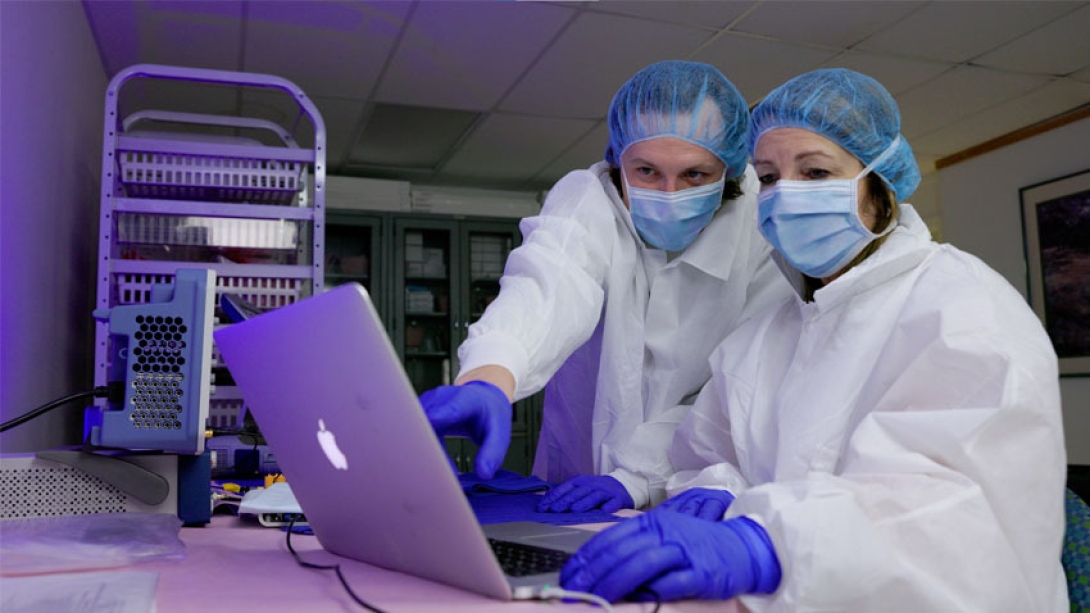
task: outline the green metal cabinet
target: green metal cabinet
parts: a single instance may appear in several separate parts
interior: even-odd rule
[[[329,209],[326,213],[325,285],[328,289],[347,282],[357,282],[366,288],[383,321],[387,323],[390,310],[389,272],[390,260],[384,254],[389,219],[380,214],[364,213],[358,211]]]

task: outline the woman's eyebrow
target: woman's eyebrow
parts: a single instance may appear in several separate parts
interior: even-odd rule
[[[797,162],[811,158],[819,158],[833,162],[837,159],[828,152],[818,149],[814,150],[808,150],[800,152],[793,157],[793,161]],[[754,158],[751,163],[754,166],[761,164],[772,165],[776,163],[772,160],[758,158]]]
[[[797,154],[794,159],[798,161],[810,158],[820,158],[831,161],[836,161],[835,157],[827,152],[822,150],[812,150],[808,151],[804,151]]]

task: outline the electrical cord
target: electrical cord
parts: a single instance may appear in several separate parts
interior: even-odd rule
[[[652,590],[648,589],[646,591],[651,593],[654,597],[654,601],[655,605],[650,613],[658,613],[662,604],[662,600],[660,595],[656,592]]]
[[[260,473],[261,461],[257,454],[258,446],[265,440],[258,430],[238,429],[227,429],[211,427],[206,429],[206,438],[210,438],[216,436],[237,436],[241,442],[245,443],[244,437],[248,437],[252,439],[252,446],[249,452],[254,459],[254,464],[253,473]],[[237,470],[237,466],[233,468]]]
[[[537,593],[537,597],[544,599],[567,599],[584,601],[594,604],[603,609],[608,613],[613,613],[614,610],[608,601],[592,593],[568,590],[558,587],[548,586],[543,588]]]
[[[561,599],[578,600],[588,602],[600,607],[608,613],[612,613],[614,610],[609,602],[596,595],[591,593],[567,590],[559,587],[547,586],[535,592],[534,597],[545,600],[556,599]],[[640,593],[645,595],[649,594],[653,597],[654,607],[649,613],[658,613],[662,604],[661,596],[657,592],[645,588],[640,590]]]
[[[294,516],[287,527],[287,532],[286,541],[288,549],[299,565],[305,568],[324,570],[334,570],[338,578],[345,589],[355,602],[359,604],[368,610],[377,613],[384,613],[383,611],[369,604],[363,600],[352,590],[342,572],[339,564],[325,565],[317,564],[305,561],[294,549],[291,544],[291,537],[296,519]]]
[[[80,392],[55,400],[0,425],[0,433],[22,424],[56,408],[77,400],[94,397],[106,397],[110,389],[106,386],[97,386],[93,390]]]
[[[252,450],[256,450],[262,439],[261,433],[257,431],[241,429],[233,429],[207,428],[207,436],[227,436],[250,437],[253,441],[253,446]]]

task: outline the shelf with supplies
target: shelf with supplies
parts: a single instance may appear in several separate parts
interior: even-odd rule
[[[388,297],[388,276],[389,258],[385,254],[389,220],[384,214],[337,208],[332,201],[326,210],[325,281],[327,288],[350,282],[357,282],[368,291],[376,309],[385,322],[389,312]]]

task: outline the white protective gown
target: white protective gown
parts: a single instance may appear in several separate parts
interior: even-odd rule
[[[742,197],[725,203],[691,246],[668,262],[666,252],[646,247],[635,231],[630,216],[609,177],[609,165],[602,161],[588,169],[569,173],[551,189],[539,215],[521,221],[524,244],[510,253],[498,297],[469,331],[467,340],[458,348],[462,373],[490,363],[508,368],[517,380],[516,399],[525,398],[548,385],[534,474],[555,483],[580,474],[610,474],[624,484],[638,508],[665,498],[665,480],[671,470],[665,454],[678,422],[710,375],[707,359],[714,347],[740,322],[788,296],[792,291],[769,256],[771,249],[756,230],[756,176],[751,166],[745,172]]]
[[[932,242],[926,227],[909,204],[903,206],[899,226],[875,254],[816,293],[810,304],[795,296],[742,326],[712,354],[713,377],[678,430],[668,455],[679,472],[669,479],[671,495],[695,486],[727,488],[738,496],[725,516],[750,516],[767,528],[782,566],[782,583],[774,595],[742,597],[752,611],[1067,612],[1067,590],[1059,558],[1064,530],[1065,457],[1056,355],[1041,325],[1024,300],[1004,279],[972,255]]]

